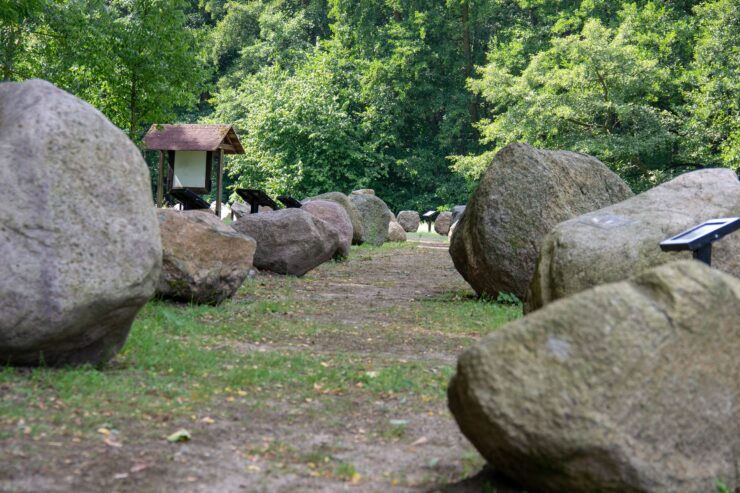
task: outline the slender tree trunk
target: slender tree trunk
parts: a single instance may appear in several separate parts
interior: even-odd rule
[[[9,28],[2,34],[2,38],[4,58],[2,61],[2,81],[10,81],[13,70],[15,53],[20,42],[19,37],[20,26],[15,26],[10,28]]]
[[[137,81],[134,75],[131,82],[130,97],[130,105],[129,109],[130,113],[129,132],[129,137],[131,140],[135,140],[136,131],[138,123],[138,115],[137,100],[138,96],[137,91]]]
[[[470,78],[473,73],[472,45],[470,23],[470,11],[469,0],[463,0],[461,6],[461,16],[463,35],[464,74],[466,79]],[[478,119],[478,109],[476,97],[472,96],[469,105],[469,112],[472,122],[476,122]]]

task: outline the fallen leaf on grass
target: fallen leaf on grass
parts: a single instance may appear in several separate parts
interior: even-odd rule
[[[183,442],[191,440],[191,435],[189,431],[185,429],[180,429],[175,432],[167,437],[167,441],[172,443]]]
[[[216,422],[213,419],[207,416],[203,418],[200,421],[206,424],[213,424]]]
[[[144,470],[148,468],[148,464],[142,463],[138,463],[133,465],[130,469],[130,473],[136,473]]]
[[[111,438],[106,438],[105,440],[104,438],[104,443],[109,446],[114,448],[118,448],[122,447],[122,443],[118,442]]]
[[[119,473],[114,475],[114,479],[119,480],[125,479],[128,478],[129,474],[127,473]]]
[[[423,436],[422,436],[411,444],[411,446],[418,446],[427,443],[428,441],[427,437]]]

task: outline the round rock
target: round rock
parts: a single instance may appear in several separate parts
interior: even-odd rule
[[[400,211],[397,217],[398,222],[403,228],[405,232],[415,232],[418,230],[420,222],[420,217],[418,211]]]
[[[631,197],[632,193],[624,182],[596,158],[583,154],[565,151],[542,151],[525,144],[511,144],[502,149],[494,158],[468,203],[450,242],[450,253],[457,269],[477,293],[495,297],[501,292],[513,293],[521,299],[525,298],[534,272],[541,239],[558,223],[582,214],[593,211]]]
[[[225,224],[212,213],[198,210],[188,211],[178,211],[170,209],[158,209],[158,216],[162,238],[163,256],[163,267],[157,288],[157,296],[195,303],[215,305],[234,295],[247,276],[251,268],[256,245],[255,240],[247,235],[238,233],[231,227]]]
[[[44,81],[0,84],[0,256],[3,260],[0,264],[0,361],[18,365],[99,363],[107,360],[123,346],[137,312],[153,294],[160,273],[162,253],[158,223],[151,194],[149,172],[138,148],[100,112],[88,104]]]

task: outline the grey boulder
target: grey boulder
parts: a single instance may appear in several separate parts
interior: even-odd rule
[[[400,223],[396,221],[389,221],[388,233],[386,239],[386,240],[390,242],[403,242],[407,241],[406,233]]]
[[[330,200],[317,199],[309,201],[303,205],[302,210],[303,210],[326,222],[337,230],[342,241],[340,256],[348,257],[353,236],[353,227],[349,215],[343,207],[338,203]]]
[[[0,264],[0,360],[3,364],[32,365],[96,364],[106,361],[123,346],[136,314],[154,293],[161,267],[162,255],[159,229],[151,193],[149,172],[138,148],[100,112],[88,104],[44,81],[31,80],[24,83],[0,83]]]
[[[444,236],[448,236],[452,222],[452,212],[448,211],[440,213],[437,217],[434,222],[434,228],[437,233]]]
[[[525,298],[534,272],[541,240],[556,224],[571,218],[612,204],[630,197],[632,193],[624,182],[596,158],[575,152],[539,150],[525,144],[510,144],[497,153],[468,203],[451,239],[450,253],[457,269],[477,293],[495,297],[501,292],[513,293],[521,299]]]
[[[256,246],[255,240],[247,235],[238,233],[231,227],[225,224],[212,213],[198,210],[186,211],[178,211],[170,209],[158,209],[158,216],[162,238],[163,258],[163,267],[157,288],[157,295],[166,298],[195,303],[216,305],[233,296],[246,278],[251,268]]]
[[[337,203],[343,207],[349,216],[353,229],[352,244],[361,244],[363,236],[363,226],[362,219],[355,205],[349,200],[348,196],[340,192],[328,192],[303,200],[303,205],[310,201],[318,199],[329,200]]]
[[[653,266],[681,258],[692,258],[689,252],[662,252],[658,246],[661,241],[710,219],[740,216],[740,185],[734,172],[728,169],[706,169],[685,174],[623,202],[577,217],[557,225],[544,239],[526,305],[526,311],[532,311],[552,301],[600,284],[622,280]],[[740,231],[713,243],[712,266],[740,278]]]
[[[374,195],[353,193],[350,197],[350,200],[357,209],[362,220],[363,230],[362,241],[378,247],[384,243],[388,233],[388,228],[391,218],[391,212],[383,200]]]
[[[290,208],[275,211],[268,214],[252,214],[244,216],[231,225],[236,231],[248,235],[256,240],[257,246],[253,262],[257,268],[281,274],[300,276],[342,252],[343,242],[336,228],[301,208]]]
[[[398,223],[401,225],[405,232],[417,232],[420,222],[420,217],[418,211],[409,211],[408,210],[399,212],[397,219]]]
[[[714,480],[724,481],[732,492],[738,487],[737,459],[740,448],[740,372],[740,280],[690,259],[656,267],[631,280],[600,286],[555,302],[490,334],[462,354],[448,391],[449,406],[464,433],[494,468],[517,481],[529,491],[582,493],[703,493],[715,491]]]

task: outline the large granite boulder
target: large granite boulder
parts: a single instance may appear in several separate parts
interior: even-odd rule
[[[258,242],[253,262],[257,268],[281,274],[300,276],[337,255],[341,255],[344,244],[336,228],[301,208],[289,208],[275,211],[268,214],[252,214],[242,217],[231,225],[236,231],[247,234]]]
[[[160,225],[163,253],[163,266],[157,289],[157,296],[193,303],[215,305],[233,296],[246,278],[251,268],[256,246],[255,240],[225,224],[211,212],[198,210],[186,211],[178,211],[170,209],[159,209],[157,213]]]
[[[405,232],[417,232],[420,222],[420,217],[418,211],[409,211],[408,210],[399,212],[397,219],[398,223],[401,225]]]
[[[304,200],[302,203],[305,204],[310,201],[318,199],[329,200],[337,203],[343,207],[349,216],[352,224],[353,230],[352,244],[361,244],[363,236],[363,226],[362,219],[355,205],[349,200],[348,196],[340,192],[328,192]]]
[[[452,223],[452,212],[448,211],[440,213],[437,217],[434,222],[434,231],[441,235],[447,236],[450,230]]]
[[[344,257],[349,256],[350,248],[353,236],[353,227],[349,215],[346,211],[339,203],[329,200],[318,199],[309,201],[302,206],[302,209],[318,218],[323,220],[336,229],[340,236],[342,242],[340,255]]]
[[[407,241],[406,233],[404,229],[399,222],[395,221],[390,221],[387,234],[386,241],[393,242],[403,242]]]
[[[162,252],[158,225],[151,193],[149,172],[138,148],[100,112],[88,104],[44,81],[31,80],[24,83],[0,83],[0,258],[0,362],[20,365],[56,365],[105,362],[123,346],[137,312],[153,295],[160,272]]]
[[[362,241],[376,246],[380,246],[385,242],[391,217],[391,212],[383,200],[374,195],[353,193],[349,198],[357,209],[362,220],[363,230]]]
[[[539,150],[525,144],[512,144],[502,149],[494,158],[468,203],[451,239],[450,253],[457,269],[476,292],[496,297],[500,292],[510,292],[524,300],[534,272],[540,241],[558,223],[571,218],[612,204],[630,197],[632,193],[624,182],[596,158],[575,152]]]
[[[692,259],[659,266],[631,280],[600,286],[553,303],[492,333],[461,355],[448,391],[449,405],[462,431],[494,468],[516,480],[529,491],[584,493],[705,493],[714,491],[714,480],[724,481],[732,492],[738,487],[737,460],[740,449],[740,316],[740,280]]]
[[[681,258],[691,258],[690,252],[670,253],[662,252],[658,246],[661,241],[712,218],[740,216],[740,185],[734,172],[728,169],[706,169],[685,174],[623,202],[583,215],[557,225],[544,239],[525,309],[529,312],[549,302],[600,284],[622,280],[653,266]],[[740,277],[740,232],[713,243],[712,266]]]

